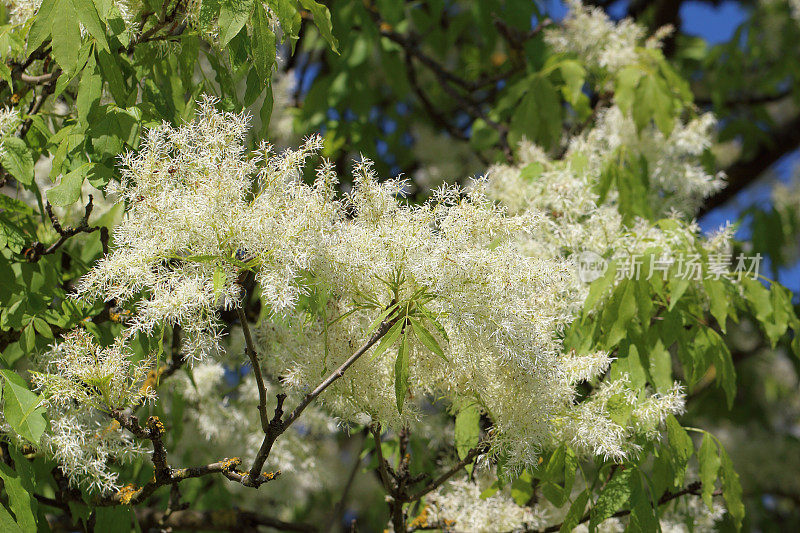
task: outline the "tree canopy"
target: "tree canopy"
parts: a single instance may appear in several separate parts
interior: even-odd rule
[[[684,31],[682,0],[544,3],[527,0],[328,0],[5,0],[0,19],[0,334],[0,523],[3,531],[285,530],[290,531],[648,531],[785,530],[800,525],[797,430],[800,344],[797,297],[781,283],[800,254],[800,181],[769,182],[772,167],[800,146],[799,3],[773,0],[735,3],[744,20],[727,42],[713,44]],[[704,233],[696,220],[760,185],[772,191],[724,226]]]

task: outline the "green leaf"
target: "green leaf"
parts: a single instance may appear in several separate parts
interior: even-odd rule
[[[620,70],[617,75],[616,84],[616,89],[614,93],[614,97],[615,101],[621,110],[625,113],[630,113],[635,101],[635,91],[644,73],[639,66],[629,66]]]
[[[464,459],[470,450],[477,446],[480,440],[480,421],[481,411],[479,405],[473,402],[466,401],[461,405],[455,418],[455,443],[457,452],[459,459]]]
[[[94,529],[98,532],[111,533],[131,533],[132,530],[131,523],[132,514],[130,506],[119,506],[115,507],[98,507],[94,509],[96,520]]]
[[[266,87],[270,76],[271,71],[276,59],[276,37],[271,29],[263,6],[261,2],[256,2],[253,18],[252,37],[252,53],[254,66],[259,77]]]
[[[82,44],[78,15],[72,0],[59,0],[56,8],[57,18],[53,21],[52,30],[52,52],[55,59],[65,72],[69,73],[73,71],[78,61],[78,54]]]
[[[559,70],[564,81],[565,85],[563,92],[565,99],[577,110],[582,112],[589,109],[588,104],[588,98],[583,91],[586,75],[586,71],[583,65],[579,62],[575,60],[564,60],[559,65]]]
[[[602,490],[597,500],[590,513],[590,522],[589,529],[594,530],[598,525],[611,516],[625,505],[629,501],[631,494],[631,487],[629,482],[632,474],[632,469],[623,469],[620,467]]]
[[[34,172],[34,164],[31,152],[25,142],[21,139],[15,136],[9,136],[4,139],[3,146],[2,165],[18,182],[28,185],[33,184]]]
[[[79,121],[85,124],[90,113],[99,101],[102,95],[102,90],[103,80],[97,72],[96,62],[93,54],[90,57],[84,70],[79,84],[76,102],[77,114]]]
[[[40,398],[28,389],[23,379],[10,370],[0,369],[0,374],[4,379],[3,393],[4,405],[4,413],[6,420],[15,432],[37,446],[46,428],[45,407],[40,405]]]
[[[745,514],[745,509],[742,500],[742,488],[740,484],[739,477],[734,468],[732,461],[722,446],[720,446],[721,471],[723,496],[726,502],[728,511],[734,519],[737,529],[741,529],[742,522]]]
[[[731,354],[726,344],[720,335],[712,329],[708,328],[703,330],[704,335],[708,337],[708,345],[709,357],[715,366],[716,372],[715,383],[721,387],[725,393],[728,406],[731,410],[736,394],[737,385],[736,380],[736,372]]]
[[[219,296],[225,284],[226,278],[227,277],[225,271],[219,266],[217,266],[214,271],[213,276],[213,290],[215,299],[219,298]]]
[[[9,67],[4,62],[0,62],[0,79],[4,80],[7,84],[11,85],[12,83],[11,71]]]
[[[22,531],[32,533],[37,531],[35,516],[36,514],[37,504],[33,497],[27,492],[23,486],[23,482],[19,474],[13,470],[6,464],[0,461],[0,478],[2,478],[4,487],[4,492],[8,495],[9,505],[15,516],[16,520]]]
[[[254,0],[229,0],[221,3],[218,21],[220,31],[219,35],[220,47],[223,48],[241,31],[253,11]]]
[[[389,347],[393,345],[399,336],[403,329],[404,320],[401,319],[396,322],[383,337],[374,352],[370,360],[373,361],[382,355]]]
[[[109,46],[105,34],[105,30],[95,6],[92,0],[71,0],[77,13],[79,21],[83,24],[84,28],[95,38],[102,50],[109,51]]]
[[[721,330],[725,333],[727,320],[730,304],[730,299],[725,289],[725,284],[723,280],[708,279],[703,281],[709,301],[711,313],[719,325]]]
[[[670,390],[673,384],[672,373],[672,359],[670,353],[664,346],[661,339],[656,339],[655,343],[647,353],[647,357],[649,365],[648,370],[657,391],[663,394]]]
[[[37,332],[41,335],[49,339],[54,339],[54,337],[51,329],[47,322],[43,319],[39,317],[33,317],[33,324]]]
[[[613,287],[616,274],[616,263],[612,261],[609,265],[604,275],[592,282],[589,288],[589,292],[584,304],[584,309],[590,310],[594,308],[595,304],[605,295],[609,287]]]
[[[745,297],[748,302],[751,309],[759,322],[763,324],[767,322],[772,312],[772,305],[769,290],[765,288],[760,281],[746,277],[741,282],[744,288],[744,293]]]
[[[699,477],[702,484],[702,498],[710,511],[713,507],[713,494],[721,463],[718,453],[717,446],[710,435],[705,434],[698,452],[699,473]]]
[[[34,21],[28,33],[27,44],[27,50],[29,54],[38,48],[50,37],[53,24],[54,14],[54,9],[60,0],[44,0],[35,16]],[[57,9],[54,15],[58,15]]]
[[[521,475],[512,481],[510,491],[510,495],[517,505],[525,507],[534,495],[534,487],[532,477],[527,471],[523,471]]]
[[[112,96],[118,106],[124,106],[128,105],[129,95],[129,91],[125,83],[125,78],[120,64],[123,60],[121,56],[103,51],[97,51],[97,60],[103,80],[107,83]],[[106,117],[109,113],[109,107],[104,107]]]
[[[652,502],[648,496],[648,491],[642,480],[641,474],[631,476],[631,496],[630,500],[631,510],[631,521],[630,526],[632,531],[653,532],[661,532],[661,527]]]
[[[674,120],[672,116],[673,102],[669,90],[661,79],[654,75],[643,76],[635,92],[636,99],[633,108],[633,117],[639,132],[653,120],[664,135],[669,135],[674,127]]]
[[[411,324],[414,333],[424,346],[428,348],[432,352],[441,358],[446,362],[449,362],[438,342],[435,338],[417,319],[411,318]]]
[[[94,163],[84,163],[83,165],[63,176],[60,183],[47,191],[47,197],[51,204],[58,206],[68,206],[80,199],[82,184],[89,171]]]
[[[671,463],[675,473],[676,485],[682,486],[688,462],[694,451],[692,440],[674,416],[670,415],[667,419],[666,423],[670,446],[672,453],[672,459]]]
[[[668,310],[672,310],[681,297],[685,292],[689,286],[690,280],[685,277],[672,277],[669,281],[669,288],[670,292],[669,297],[670,298]]]
[[[550,81],[541,76],[533,76],[527,91],[520,104],[514,112],[509,129],[509,143],[515,145],[524,137],[548,149],[558,142],[561,136],[562,120],[561,115],[562,111],[561,104],[557,93]]]
[[[578,525],[584,513],[585,508],[589,498],[589,491],[587,490],[580,493],[572,503],[563,521],[560,529],[560,533],[571,533]]]
[[[409,361],[408,344],[405,332],[402,337],[395,364],[395,389],[396,401],[398,412],[402,414],[403,406],[408,391]]]
[[[3,532],[12,533],[28,533],[23,531],[20,527],[14,520],[14,519],[4,505],[0,504],[0,528]]]
[[[315,24],[323,37],[329,44],[334,52],[338,54],[338,42],[332,33],[332,25],[330,12],[327,7],[312,0],[300,0],[301,6],[311,12],[313,16]]]
[[[636,315],[636,302],[634,282],[630,280],[623,280],[616,289],[603,313],[603,328],[606,333],[606,339],[604,345],[609,348],[619,343],[626,335],[631,321]]]

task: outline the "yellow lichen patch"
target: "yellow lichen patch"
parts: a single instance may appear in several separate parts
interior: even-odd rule
[[[233,470],[242,463],[238,457],[234,457],[223,461],[223,470],[228,471]]]
[[[262,476],[267,480],[265,481],[270,481],[274,479],[280,475],[282,471],[278,470],[277,471],[268,473],[266,472],[262,473]]]
[[[119,489],[117,495],[121,503],[125,505],[130,504],[133,498],[138,494],[139,490],[134,484],[128,484]]]
[[[113,309],[109,311],[109,318],[112,322],[121,323],[132,315],[131,310],[123,309],[117,312]]]
[[[159,435],[165,433],[165,428],[163,424],[157,416],[151,416],[148,420],[148,426],[151,430],[155,429]]]
[[[428,506],[425,506],[420,513],[409,525],[411,529],[426,528],[429,524],[428,520],[429,518],[429,513]]]

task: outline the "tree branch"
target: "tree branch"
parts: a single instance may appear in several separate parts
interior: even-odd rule
[[[422,489],[418,491],[409,497],[409,501],[416,501],[437,488],[449,480],[453,476],[470,463],[481,453],[485,452],[487,448],[483,445],[471,449],[464,458],[457,463],[448,471],[429,483]]]
[[[782,125],[776,128],[766,136],[771,140],[769,145],[763,147],[755,157],[747,161],[738,161],[725,170],[728,178],[726,187],[716,194],[707,199],[697,215],[698,218],[727,202],[743,189],[760,178],[762,173],[789,152],[800,146],[800,113]]]
[[[246,316],[242,307],[237,307],[237,311],[242,327],[246,344],[246,352],[250,360],[253,370],[257,385],[259,397],[259,402],[258,409],[260,416],[262,429],[265,433],[268,432],[270,422],[267,410],[267,393],[262,374],[259,361]]]
[[[91,233],[100,230],[104,253],[107,253],[109,235],[107,227],[89,227],[88,220],[93,209],[93,196],[89,194],[89,200],[85,208],[84,214],[77,226],[64,228],[52,210],[51,204],[48,201],[45,206],[45,210],[51,220],[53,227],[59,236],[58,240],[47,248],[41,243],[37,241],[33,243],[22,252],[28,262],[37,262],[42,256],[51,254],[58,250],[68,239],[80,233]]]
[[[289,415],[286,420],[282,420],[282,405],[286,395],[278,395],[278,402],[273,419],[269,423],[266,433],[249,473],[249,478],[244,481],[245,485],[257,487],[262,483],[261,469],[265,462],[276,439],[294,423],[308,406],[312,402],[328,387],[342,376],[345,371],[379,340],[383,337],[398,320],[399,316],[383,321],[371,338],[365,343],[313,390],[305,395],[299,404]]]

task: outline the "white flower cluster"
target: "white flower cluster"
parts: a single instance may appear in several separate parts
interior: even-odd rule
[[[791,9],[792,17],[796,20],[794,21],[800,22],[800,0],[789,0],[789,4]]]
[[[645,33],[643,28],[630,19],[625,19],[615,24],[602,9],[594,7],[585,7],[580,0],[568,0],[569,12],[561,24],[546,31],[545,38],[554,51],[575,53],[588,67],[613,73],[637,61],[638,57],[637,47],[641,46]]]
[[[540,257],[559,257],[587,250],[626,256],[659,246],[664,252],[686,250],[688,246],[699,241],[699,228],[693,223],[685,221],[694,214],[704,198],[724,187],[724,175],[707,175],[698,161],[704,149],[710,145],[714,119],[709,115],[704,115],[684,125],[678,122],[670,136],[666,137],[654,127],[649,127],[637,134],[633,121],[613,105],[599,114],[597,127],[572,139],[565,157],[560,160],[551,160],[537,145],[522,146],[522,163],[518,166],[501,165],[489,170],[488,194],[515,214],[522,214],[530,210],[544,214],[546,231],[534,233],[521,244],[528,254]],[[645,219],[636,218],[628,228],[619,212],[619,196],[613,187],[601,203],[598,193],[598,185],[607,166],[616,164],[613,158],[620,147],[646,161],[650,181],[649,196],[645,199],[656,217],[674,218],[683,221],[675,230],[657,228]],[[714,250],[726,248],[730,237],[730,228],[704,244]],[[532,178],[525,174],[532,166],[541,170]]]
[[[51,453],[73,484],[81,483],[98,490],[110,490],[118,488],[117,475],[109,466],[110,460],[126,462],[146,452],[113,421],[103,414],[111,409],[121,409],[137,405],[154,397],[155,391],[145,383],[151,364],[146,360],[133,363],[132,356],[120,338],[108,348],[99,348],[88,333],[81,329],[67,334],[62,342],[55,345],[40,362],[40,371],[31,372],[33,383],[43,396],[51,424],[41,443],[44,449]]]
[[[539,530],[547,525],[546,516],[538,507],[520,506],[510,497],[508,487],[486,498],[481,497],[482,491],[488,487],[488,483],[474,482],[466,480],[456,480],[444,485],[426,497],[427,508],[423,512],[424,523],[419,526],[435,525],[446,531],[484,533]]]
[[[38,10],[42,0],[5,0],[5,4],[7,11],[9,23],[13,25],[17,25],[22,24],[29,20]]]
[[[15,130],[19,123],[19,113],[16,109],[10,108],[5,108],[0,111],[0,158],[2,158],[4,151],[4,140]]]
[[[340,364],[371,335],[370,325],[392,300],[415,305],[424,297],[426,313],[443,327],[440,331],[428,324],[429,333],[444,350],[444,357],[436,356],[417,334],[408,333],[409,395],[402,415],[398,410],[394,385],[397,342],[379,358],[373,358],[374,347],[320,397],[329,412],[347,422],[372,418],[394,427],[418,421],[420,402],[427,398],[477,402],[495,424],[493,445],[507,452],[512,465],[534,464],[540,449],[554,445],[563,435],[593,435],[575,448],[619,459],[634,450],[627,439],[681,407],[673,397],[639,397],[622,382],[617,385],[644,414],[627,426],[615,422],[598,395],[594,409],[574,404],[575,384],[598,377],[609,365],[608,354],[580,355],[564,352],[558,337],[580,307],[585,292],[568,261],[555,255],[532,257],[520,251],[519,242],[547,232],[546,213],[531,209],[513,216],[485,195],[486,181],[479,181],[469,190],[442,186],[424,206],[409,206],[401,199],[402,181],[379,182],[367,161],[356,167],[353,189],[343,201],[335,198],[336,175],[323,163],[312,186],[302,183],[302,164],[321,143],[312,138],[299,150],[276,155],[266,146],[248,158],[242,143],[248,122],[243,116],[217,112],[209,99],[201,102],[197,120],[177,129],[165,125],[147,132],[139,152],[124,156],[122,180],[115,192],[129,205],[126,217],[114,230],[114,251],[98,263],[78,285],[79,297],[113,299],[124,306],[135,301],[135,311],[122,338],[155,331],[166,324],[182,327],[185,353],[190,358],[224,362],[216,323],[218,308],[238,306],[243,266],[252,269],[268,316],[259,331],[267,374],[282,378],[296,395],[306,392]],[[59,368],[41,383],[64,383],[72,369]],[[98,352],[73,336],[68,351]],[[216,421],[202,424],[209,436]],[[127,390],[128,402],[136,396],[134,390]]]

